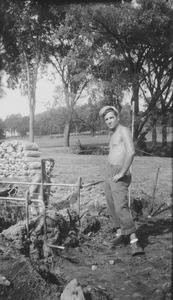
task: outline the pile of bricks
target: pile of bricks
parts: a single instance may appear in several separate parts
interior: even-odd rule
[[[6,177],[7,178],[20,178],[31,177],[35,174],[39,172],[40,172],[41,166],[41,152],[39,151],[39,147],[36,143],[32,143],[19,140],[10,140],[12,141],[7,141],[3,142],[0,146],[0,178]]]

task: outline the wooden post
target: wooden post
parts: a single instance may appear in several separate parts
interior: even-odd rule
[[[25,196],[26,204],[25,202],[26,212],[26,224],[27,238],[29,238],[29,202],[30,198],[29,191],[26,191]]]
[[[134,113],[135,103],[136,102],[132,101],[132,130],[131,128],[132,135],[132,139],[134,139]],[[131,188],[132,184],[130,184],[129,187],[128,202],[128,206],[130,210],[131,202]],[[132,175],[132,164],[130,167],[130,172]]]
[[[44,186],[45,170],[45,162],[42,158],[41,163],[41,191],[42,199],[44,206],[43,204],[44,208],[43,213],[44,226],[44,230],[45,242],[47,239],[47,234],[46,219],[46,212],[44,200]]]
[[[134,138],[134,124],[135,116],[134,112],[135,108],[135,103],[136,102],[132,101],[132,130],[131,128],[132,136],[133,140]]]
[[[150,209],[149,215],[151,215],[153,211],[154,201],[156,188],[157,184],[158,178],[160,167],[158,167],[156,174],[155,181],[154,182],[152,196],[151,200]]]
[[[78,211],[79,223],[79,227],[80,225],[80,191],[81,187],[82,179],[80,176],[78,179]]]

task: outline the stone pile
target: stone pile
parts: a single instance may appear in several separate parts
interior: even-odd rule
[[[72,280],[71,280],[65,288],[62,294],[61,295],[60,300],[85,300],[85,298],[81,287],[78,282],[76,278]]]
[[[3,142],[0,146],[0,178],[20,178],[31,177],[35,174],[39,172],[40,172],[41,166],[41,152],[39,151],[39,147],[36,143],[32,143],[20,140],[10,140],[12,141],[7,141]]]

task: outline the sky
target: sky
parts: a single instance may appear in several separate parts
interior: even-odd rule
[[[18,89],[13,90],[6,87],[3,87],[5,94],[1,100],[0,98],[0,119],[5,120],[7,116],[9,116],[13,114],[19,114],[23,117],[24,116],[29,116],[29,107],[28,100],[27,96],[22,96],[20,90]],[[50,108],[53,103],[54,99],[54,92],[56,84],[50,81],[48,78],[44,77],[44,78],[39,80],[37,85],[36,98],[36,109],[35,114],[41,113],[47,110],[47,104],[49,101],[49,106]],[[130,104],[131,95],[127,92],[124,95],[124,99],[123,104],[129,103]],[[3,85],[6,86],[6,84],[3,80]],[[84,100],[86,101],[86,97],[84,97],[85,99]]]
[[[5,94],[1,100],[0,98],[0,119],[5,120],[7,116],[8,116],[12,114],[20,114],[23,116],[28,116],[29,114],[29,106],[27,96],[22,96],[20,90],[18,89],[13,90],[5,87],[3,87]],[[36,99],[36,109],[35,114],[41,113],[42,112],[46,110],[46,103],[48,103],[48,101],[51,105],[53,102],[53,98],[55,86],[55,84],[51,83],[48,79],[44,78],[46,79],[40,79],[37,86]]]

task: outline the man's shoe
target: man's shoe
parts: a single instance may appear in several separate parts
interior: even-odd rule
[[[131,248],[132,256],[144,255],[145,253],[143,249],[139,246],[137,242],[135,242],[131,244]]]
[[[115,238],[108,242],[107,241],[103,241],[103,245],[110,247],[112,249],[116,248],[115,247],[120,245],[124,243],[124,239],[123,235],[118,235],[120,236],[116,236]]]
[[[113,248],[122,244],[124,244],[124,236],[122,235],[118,235],[110,242],[112,242],[112,246]]]

